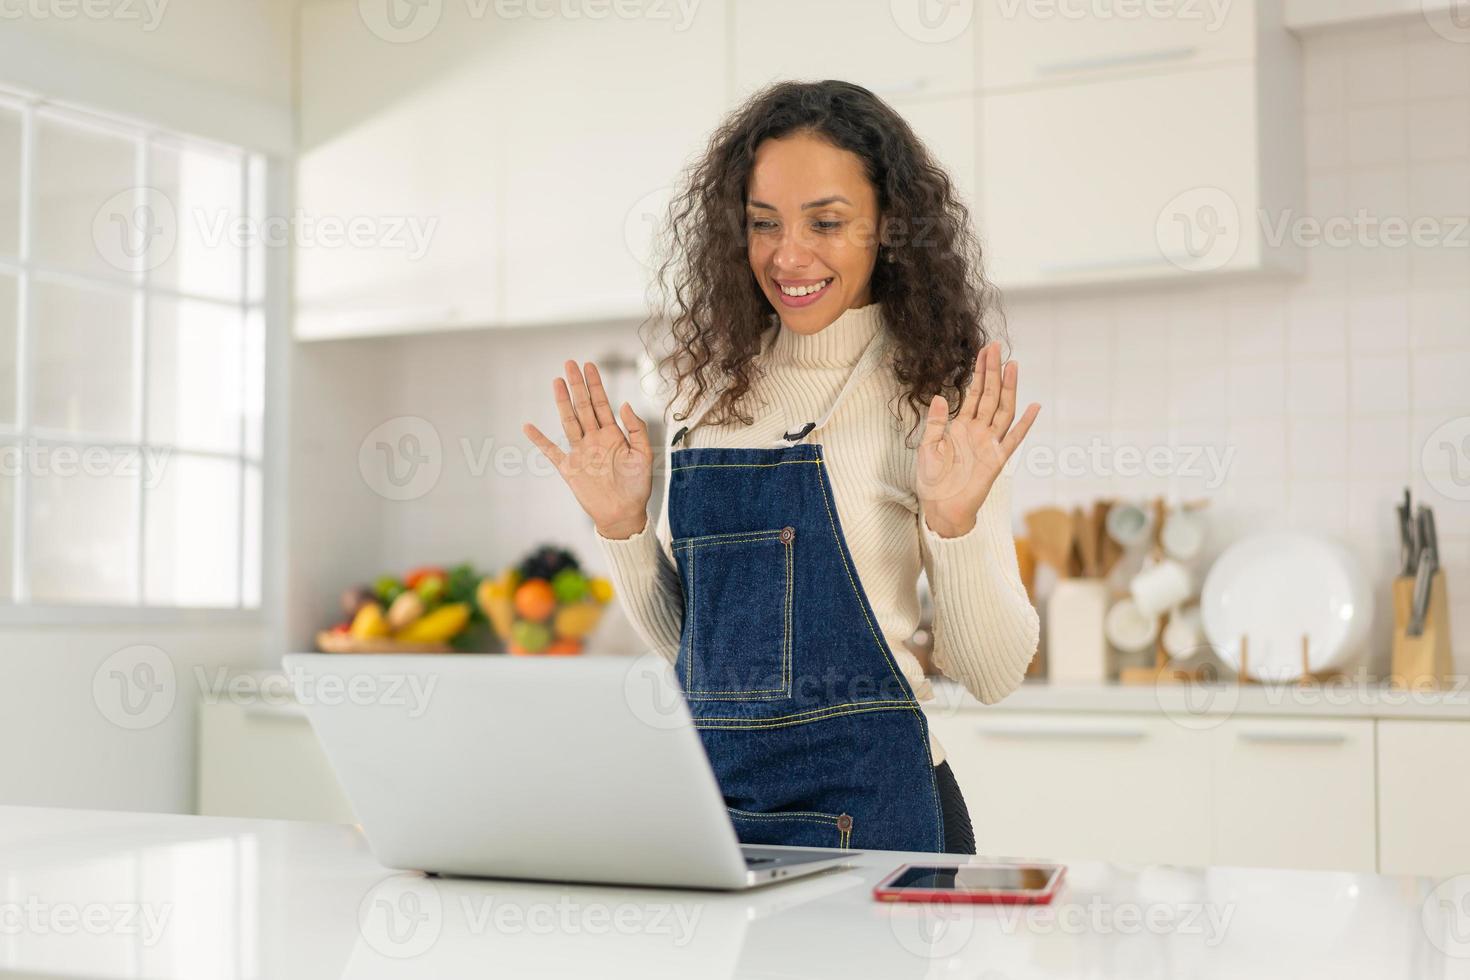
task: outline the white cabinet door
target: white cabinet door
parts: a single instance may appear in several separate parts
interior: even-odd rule
[[[293,707],[220,703],[201,705],[199,720],[197,810],[200,815],[305,820],[345,823],[356,822],[352,809],[304,713]]]
[[[506,320],[513,324],[644,316],[652,273],[650,245],[682,166],[701,150],[724,110],[724,4],[706,0],[686,24],[677,14],[678,5],[669,5],[670,18],[521,20],[510,26],[496,51],[497,71],[514,81],[503,132],[507,180],[503,214],[505,224]]]
[[[981,86],[986,89],[1091,80],[1119,73],[1155,70],[1169,71],[1232,60],[1250,60],[1255,54],[1257,16],[1254,0],[1236,3],[1180,3],[1152,5],[1164,15],[1151,15],[1148,3],[1097,4],[1029,3],[1019,0],[978,0]]]
[[[978,174],[976,127],[978,108],[977,99],[972,95],[959,95],[930,100],[896,102],[894,107],[908,122],[952,180],[962,201],[972,211],[972,221],[977,200]]]
[[[974,3],[939,0],[740,0],[732,5],[735,96],[741,98],[769,83],[782,80],[845,80],[864,86],[886,100],[972,92],[976,85]]]
[[[1377,724],[1378,807],[1380,842],[1378,871],[1385,874],[1415,874],[1441,877],[1470,871],[1470,782],[1463,778],[1462,760],[1470,756],[1470,722],[1440,721],[1381,720]]]
[[[1101,715],[966,711],[928,716],[968,802],[980,853],[998,856],[1101,859],[1114,861],[1202,865],[1209,862],[1209,792],[1207,735],[1186,730],[1164,718],[1135,715]]]
[[[416,43],[392,44],[367,30],[355,1],[305,4],[301,12],[300,153],[298,157],[295,230],[296,334],[302,340],[489,325],[499,313],[498,249],[500,150],[499,107],[505,100],[505,88],[488,63],[473,56],[473,46],[489,36],[489,25],[451,23],[455,5],[446,5],[444,22]]]
[[[1213,730],[1214,810],[1212,863],[1221,865],[1375,871],[1374,740],[1372,720],[1331,720],[1234,718]]]
[[[990,272],[1000,286],[1016,288],[1148,279],[1175,279],[1203,272],[1252,270],[1263,264],[1262,241],[1258,223],[1260,158],[1253,67],[1238,65],[1184,73],[1001,93],[982,97],[980,134],[981,232],[989,247]]]

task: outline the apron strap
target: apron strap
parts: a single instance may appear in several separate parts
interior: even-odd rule
[[[869,342],[863,353],[825,412],[818,420],[807,423],[798,430],[784,434],[781,439],[773,441],[772,446],[780,447],[803,440],[809,434],[826,426],[850,391],[877,366],[886,349],[881,330]],[[713,404],[714,399],[707,397],[695,407],[682,426],[670,438],[667,448],[671,455],[674,446],[698,425]]]

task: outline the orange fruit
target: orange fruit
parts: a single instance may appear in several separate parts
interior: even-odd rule
[[[569,639],[564,639],[554,642],[545,648],[544,653],[550,655],[572,655],[581,653],[583,646],[581,640]]]
[[[550,617],[556,608],[556,598],[551,586],[545,579],[533,578],[525,581],[517,588],[514,596],[515,608],[518,614],[525,619],[540,622]]]

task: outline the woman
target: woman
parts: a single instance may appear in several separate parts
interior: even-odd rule
[[[1038,620],[1021,583],[1011,536],[1008,479],[1001,471],[1040,411],[1034,403],[1016,420],[1017,364],[1004,364],[986,322],[992,291],[979,272],[979,251],[951,183],[895,110],[850,82],[780,83],[754,96],[718,129],[669,210],[669,256],[659,271],[670,305],[672,349],[660,365],[673,376],[676,430],[670,438],[664,507],[653,532],[647,522],[655,453],[644,421],[624,402],[616,418],[595,366],[568,361],[552,387],[569,447],[565,452],[529,423],[524,431],[555,465],[594,523],[628,616],[646,642],[672,661],[743,842],[975,853],[967,807],[917,704],[933,695],[917,659],[902,645],[918,622],[917,576],[924,568],[934,597],[934,663],[986,704],[1000,700],[1019,684],[1036,647]]]

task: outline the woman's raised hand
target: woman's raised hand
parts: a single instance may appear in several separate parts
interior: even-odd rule
[[[980,508],[1003,468],[1029,431],[1041,407],[1036,403],[1029,405],[1020,419],[1016,420],[1018,365],[1012,361],[1002,366],[999,345],[993,342],[979,352],[972,379],[956,417],[946,425],[948,406],[943,396],[936,395],[930,405],[918,453],[916,493],[929,528],[944,538],[962,535],[974,526]]]
[[[544,435],[535,425],[524,423],[523,431],[554,465],[586,513],[593,519],[599,533],[608,538],[626,538],[641,531],[646,523],[648,502],[651,497],[653,456],[646,425],[625,401],[619,411],[627,433],[618,425],[596,366],[590,361],[585,364],[585,376],[575,360],[565,361],[565,377],[553,380],[553,390],[563,429],[570,443],[566,452]]]

